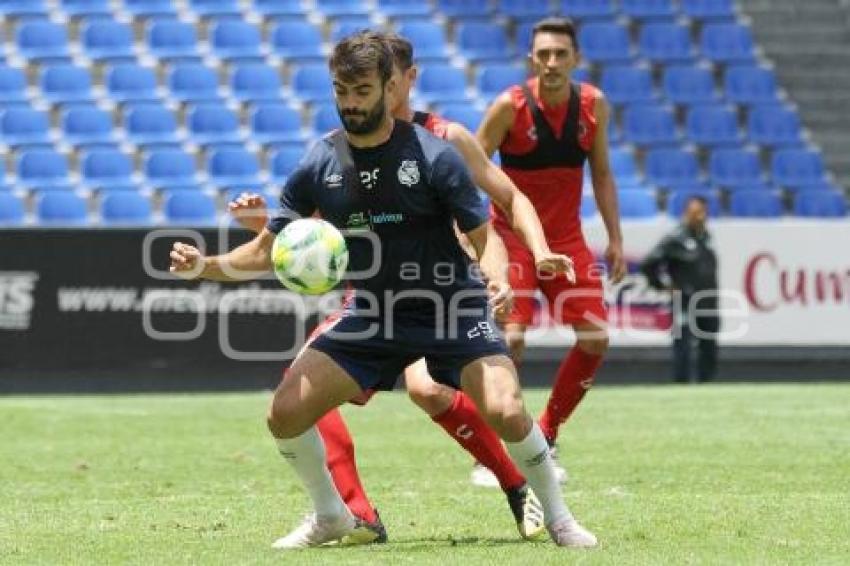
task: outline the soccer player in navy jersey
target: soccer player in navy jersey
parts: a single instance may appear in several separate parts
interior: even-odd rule
[[[280,209],[256,239],[222,256],[203,257],[197,249],[178,242],[171,253],[172,271],[181,276],[231,281],[249,279],[270,268],[269,252],[276,233],[293,219],[317,212],[340,229],[363,230],[378,239],[348,237],[351,272],[369,267],[380,253],[380,271],[369,277],[351,279],[354,297],[337,323],[310,343],[296,358],[275,393],[267,421],[280,450],[305,485],[316,511],[296,530],[276,542],[277,548],[299,548],[357,536],[358,522],[345,505],[328,473],[323,444],[314,425],[324,414],[367,390],[391,388],[401,370],[423,356],[432,375],[444,384],[463,389],[506,444],[508,451],[541,501],[548,530],[557,544],[567,546],[595,546],[596,538],[580,526],[564,505],[544,437],[525,409],[514,368],[492,316],[485,291],[499,292],[505,288],[505,272],[487,262],[487,211],[457,151],[420,127],[390,118],[388,103],[398,85],[392,77],[393,56],[386,42],[369,34],[356,34],[336,44],[330,65],[344,128],[318,142],[288,180],[282,192]],[[454,233],[454,223],[469,238],[489,282],[487,286],[474,275]],[[452,278],[435,277],[448,271]]]

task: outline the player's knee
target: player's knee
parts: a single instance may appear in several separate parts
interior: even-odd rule
[[[413,382],[408,381],[408,394],[411,400],[420,408],[432,417],[443,413],[450,408],[454,400],[455,391],[430,380],[417,380]]]
[[[517,442],[525,438],[530,430],[531,423],[520,394],[504,396],[496,405],[489,410],[486,416],[488,423],[502,439],[511,442]]]
[[[597,355],[603,355],[607,352],[609,345],[609,338],[606,329],[596,329],[592,331],[581,333],[577,341],[578,347],[588,354]]]
[[[307,427],[302,427],[295,415],[295,411],[289,405],[285,399],[279,396],[275,396],[270,405],[267,415],[267,426],[274,437],[282,439],[293,438],[303,433]]]
[[[518,365],[521,361],[526,347],[524,332],[510,332],[506,334],[506,341],[510,356],[513,362]]]

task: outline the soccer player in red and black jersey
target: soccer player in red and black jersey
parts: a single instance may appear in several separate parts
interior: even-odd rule
[[[601,277],[602,273],[583,237],[580,221],[584,163],[589,160],[594,195],[608,234],[608,245],[605,253],[611,282],[619,282],[626,272],[615,183],[609,166],[607,133],[609,110],[603,94],[593,85],[573,83],[569,77],[581,60],[575,29],[570,19],[548,17],[534,26],[529,57],[533,75],[525,84],[513,86],[499,96],[488,110],[477,133],[478,138],[488,157],[498,148],[503,170],[532,202],[542,222],[548,244],[553,251],[569,255],[574,262],[575,284],[562,276],[548,277],[537,271],[528,249],[512,230],[502,211],[493,209],[494,223],[508,250],[511,263],[509,281],[516,295],[513,309],[505,328],[507,341],[515,363],[520,361],[525,347],[524,332],[532,322],[535,290],[539,289],[546,299],[550,313],[557,323],[573,326],[578,340],[560,365],[549,401],[540,419],[541,428],[551,445],[555,443],[560,425],[569,417],[590,387],[608,346],[606,314]]]

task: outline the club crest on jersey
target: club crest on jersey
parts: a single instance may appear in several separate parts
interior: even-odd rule
[[[536,142],[537,140],[537,134],[535,125],[532,125],[527,131],[527,135],[529,139]]]
[[[325,179],[325,183],[328,189],[342,188],[343,177],[342,174],[334,173],[329,175]]]
[[[418,184],[420,180],[420,174],[417,161],[413,160],[403,160],[398,170],[398,179],[400,183],[408,187]]]

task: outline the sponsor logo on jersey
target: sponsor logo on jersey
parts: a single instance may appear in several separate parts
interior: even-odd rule
[[[418,184],[420,180],[420,174],[417,161],[413,160],[405,160],[402,161],[397,173],[399,182],[408,187]]]
[[[533,125],[527,130],[526,134],[530,140],[536,142],[537,140],[537,134],[535,125]]]
[[[335,173],[328,175],[325,179],[326,186],[330,189],[334,189],[341,188],[343,184],[343,175]]]

